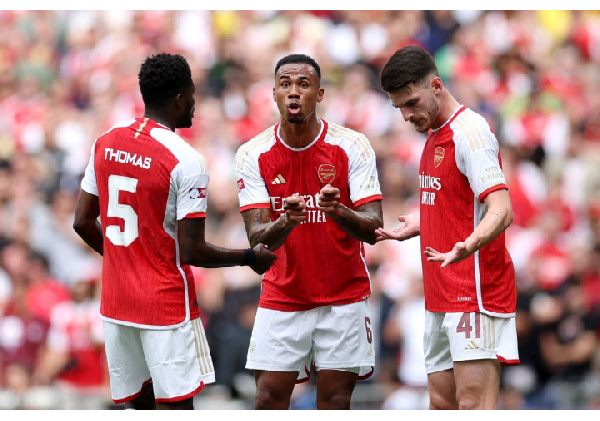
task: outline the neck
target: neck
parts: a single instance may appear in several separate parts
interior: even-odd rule
[[[150,109],[146,109],[144,115],[145,118],[149,118],[167,127],[172,131],[175,131],[176,124],[167,117],[164,112],[159,112]]]
[[[461,105],[448,91],[444,91],[444,98],[440,102],[440,111],[437,119],[435,122],[434,128],[436,129],[440,127],[448,121]]]
[[[289,123],[286,119],[282,118],[280,126],[280,134],[281,140],[285,142],[289,146],[293,148],[303,148],[312,143],[319,134],[321,130],[322,124],[320,120],[313,115],[311,118],[300,123]]]

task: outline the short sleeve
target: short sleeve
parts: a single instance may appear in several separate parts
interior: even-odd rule
[[[85,170],[83,178],[81,182],[81,189],[93,195],[98,196],[99,194],[96,180],[94,164],[95,160],[95,149],[96,143],[95,141],[91,148],[89,161]]]

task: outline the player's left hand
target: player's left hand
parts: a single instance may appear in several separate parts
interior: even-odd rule
[[[327,184],[320,190],[318,203],[317,206],[319,210],[326,214],[331,214],[335,212],[336,208],[340,202],[340,190],[337,188],[331,186],[331,184]]]
[[[472,254],[472,253],[467,250],[465,242],[457,242],[451,251],[445,253],[439,252],[434,249],[430,247],[426,247],[424,253],[427,257],[427,262],[442,262],[441,267],[445,267],[450,264],[458,262],[463,260]]]

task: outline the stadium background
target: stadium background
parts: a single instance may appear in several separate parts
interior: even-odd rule
[[[504,370],[500,403],[503,409],[600,409],[600,375],[598,343],[600,325],[600,13],[592,11],[442,11],[363,11],[183,10],[161,11],[1,11],[0,16],[0,409],[121,409],[111,404],[102,350],[102,335],[97,298],[101,259],[78,239],[71,227],[80,182],[94,138],[118,121],[140,115],[144,111],[137,83],[138,66],[147,55],[164,51],[183,54],[190,63],[198,91],[193,128],[178,132],[207,158],[211,174],[207,228],[208,241],[230,247],[248,246],[238,206],[232,159],[239,145],[278,120],[272,93],[274,64],[281,56],[293,52],[310,54],[321,64],[325,94],[318,115],[366,134],[377,153],[386,228],[397,226],[397,215],[418,209],[417,163],[424,139],[393,109],[379,88],[378,72],[393,51],[411,42],[420,44],[436,56],[442,79],[459,101],[486,116],[499,140],[516,218],[506,235],[517,272],[520,366]],[[352,403],[355,409],[424,409],[427,404],[421,345],[423,309],[418,238],[403,243],[385,242],[366,247],[373,286],[372,304],[377,330],[378,365],[374,377],[358,384]],[[196,269],[198,297],[216,368],[217,383],[204,389],[195,399],[196,409],[251,409],[255,384],[244,364],[261,279],[247,268]],[[314,409],[314,382],[296,387],[291,408]]]

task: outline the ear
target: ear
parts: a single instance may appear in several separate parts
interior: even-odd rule
[[[433,78],[431,82],[431,86],[433,90],[434,94],[439,94],[441,91],[443,87],[443,83],[441,79],[442,78],[436,77]]]
[[[323,100],[324,94],[324,88],[319,88],[318,96],[317,99],[317,103],[319,103]]]
[[[273,87],[273,91],[272,96],[273,94],[273,99],[276,103],[276,91],[275,87]]]

